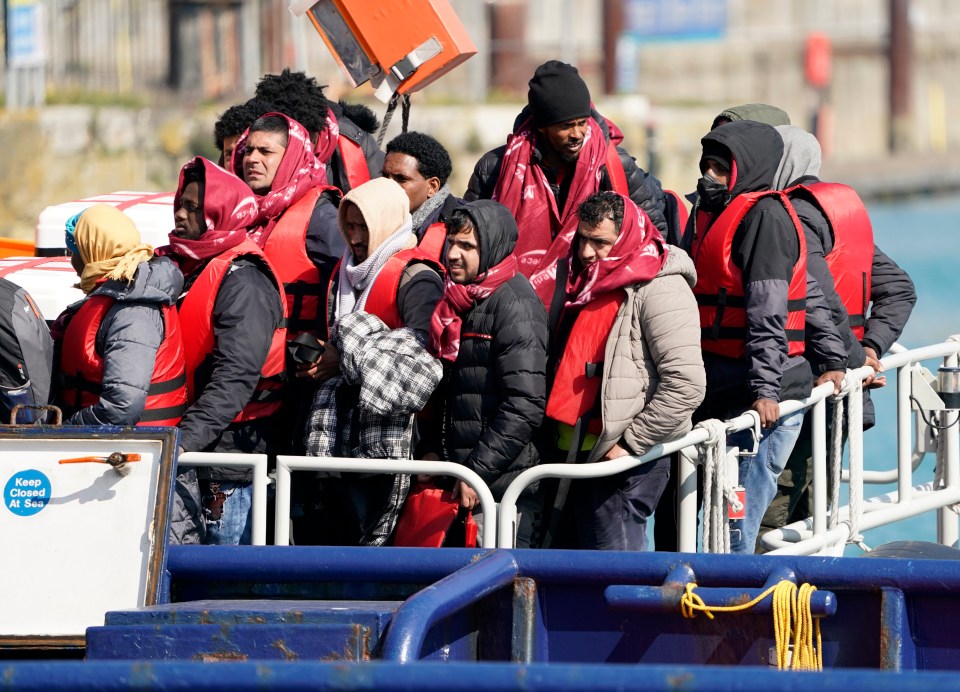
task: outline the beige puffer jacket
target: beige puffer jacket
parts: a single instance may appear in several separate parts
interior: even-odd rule
[[[642,454],[658,443],[681,436],[691,429],[691,414],[703,400],[706,382],[700,347],[700,332],[698,308],[691,288],[696,284],[696,274],[692,260],[681,250],[671,246],[664,266],[655,279],[626,288],[627,298],[621,306],[606,344],[601,392],[603,429],[587,461],[596,462],[617,442],[634,454]]]

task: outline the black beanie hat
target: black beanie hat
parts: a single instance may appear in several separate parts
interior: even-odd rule
[[[702,141],[703,152],[701,157],[700,168],[702,173],[705,169],[705,163],[708,159],[713,160],[720,164],[728,170],[731,170],[731,153],[728,147],[715,139],[705,138]]]
[[[532,111],[534,126],[542,127],[589,116],[591,112],[591,100],[588,88],[575,67],[557,60],[551,60],[538,67],[533,77],[529,82],[528,103]]]

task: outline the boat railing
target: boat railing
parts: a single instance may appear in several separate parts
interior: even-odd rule
[[[773,554],[841,554],[846,543],[862,543],[861,532],[934,510],[938,511],[938,542],[952,546],[960,537],[960,526],[951,506],[960,503],[960,439],[958,435],[960,411],[939,411],[940,423],[927,424],[931,413],[915,410],[913,393],[918,379],[923,377],[922,360],[942,359],[944,366],[956,367],[960,351],[960,338],[911,350],[898,347],[881,360],[885,373],[896,378],[897,467],[878,471],[863,470],[862,382],[874,372],[867,366],[847,372],[842,393],[834,398],[831,383],[818,386],[806,400],[781,402],[781,417],[807,409],[812,433],[813,517],[761,535],[761,544]],[[524,489],[544,478],[579,479],[611,476],[679,451],[678,536],[680,552],[697,552],[698,544],[697,460],[705,451],[710,434],[706,427],[696,427],[684,436],[658,444],[643,454],[588,464],[541,464],[523,472],[509,485],[498,507],[487,484],[473,471],[450,461],[328,458],[280,455],[277,461],[274,541],[278,546],[290,544],[291,473],[298,470],[322,473],[390,473],[444,475],[465,481],[478,493],[482,513],[481,547],[514,547],[517,518],[517,501]],[[270,483],[266,455],[188,453],[180,457],[181,466],[232,466],[253,469],[253,545],[266,544],[267,494]],[[839,438],[829,439],[827,421],[828,399],[846,407],[847,469],[835,469],[834,463],[843,463]],[[936,483],[914,484],[913,474],[930,451],[936,452],[941,470]],[[726,434],[753,428],[759,436],[759,418],[751,411],[721,423]],[[722,444],[728,476],[735,479],[740,449]],[[897,482],[897,491],[864,498],[864,484]],[[849,504],[839,507],[837,490],[828,498],[832,475],[848,485]]]
[[[889,471],[869,472],[863,471],[862,381],[874,372],[867,366],[847,372],[842,393],[834,398],[832,383],[820,384],[806,400],[781,402],[781,418],[800,410],[810,409],[813,451],[813,517],[765,534],[761,543],[774,554],[840,554],[847,542],[863,542],[859,532],[938,509],[938,542],[947,545],[956,544],[960,527],[951,506],[960,502],[960,459],[957,422],[960,412],[943,410],[939,430],[926,424],[920,411],[914,416],[912,408],[914,382],[922,361],[941,358],[945,366],[957,367],[960,338],[952,337],[947,342],[910,350],[898,348],[881,360],[885,373],[896,373],[897,467]],[[677,439],[657,445],[641,456],[631,456],[589,464],[542,464],[521,473],[506,490],[500,504],[499,547],[514,547],[517,499],[526,487],[544,478],[578,479],[611,476],[681,450],[678,484],[678,535],[680,552],[697,552],[697,472],[695,460],[710,436],[706,427],[697,427]],[[827,463],[843,464],[842,444],[839,438],[828,439],[826,417],[828,398],[850,409],[845,418],[849,461],[841,480],[848,483],[850,503],[839,508],[839,490],[833,492],[832,510],[827,504],[828,472],[839,478],[840,470]],[[936,448],[943,469],[941,485],[927,483],[914,486],[912,475],[928,451]],[[757,426],[759,420],[751,411],[722,423],[727,434]],[[885,483],[897,481],[898,491],[863,499],[864,483]],[[728,467],[734,469],[741,450],[729,446],[724,449]]]
[[[276,484],[276,517],[274,541],[276,545],[290,545],[289,524],[292,480],[290,475],[294,471],[305,471],[347,473],[390,473],[452,476],[469,484],[478,495],[482,512],[481,531],[481,548],[496,548],[497,506],[490,489],[475,472],[460,464],[445,461],[381,459],[362,459],[281,455],[277,459]]]
[[[268,476],[268,460],[266,454],[212,453],[188,452],[180,455],[178,459],[178,467],[216,467],[249,468],[252,472],[252,520],[251,541],[252,545],[266,545],[267,507],[267,497],[270,480]]]

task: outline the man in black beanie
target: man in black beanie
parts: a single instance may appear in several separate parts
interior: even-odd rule
[[[658,180],[638,167],[635,161],[619,144],[624,137],[618,127],[594,110],[588,88],[574,66],[552,59],[538,67],[529,83],[528,104],[520,113],[506,144],[487,153],[478,161],[464,196],[464,200],[494,199],[506,206],[517,220],[520,233],[516,248],[520,272],[530,279],[542,301],[549,308],[554,293],[558,263],[566,256],[578,224],[577,209],[585,199],[599,191],[613,190],[630,197],[647,215],[663,235],[667,233],[664,193]]]

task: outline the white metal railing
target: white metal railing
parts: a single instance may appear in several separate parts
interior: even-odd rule
[[[781,417],[808,408],[812,427],[813,459],[813,517],[761,535],[761,542],[774,554],[841,554],[844,544],[856,540],[860,532],[938,509],[938,541],[951,546],[960,538],[960,522],[950,506],[960,503],[960,423],[934,434],[911,409],[912,373],[922,361],[941,358],[946,366],[956,366],[960,349],[960,337],[951,337],[949,341],[908,351],[898,346],[881,361],[887,374],[896,372],[896,467],[886,470],[862,472],[862,444],[849,444],[853,458],[841,479],[850,485],[851,504],[838,509],[833,528],[828,528],[826,402],[832,394],[832,383],[819,386],[806,400],[782,402]],[[515,543],[518,498],[525,488],[542,478],[587,478],[611,476],[677,451],[703,446],[709,436],[706,430],[698,427],[683,436],[656,446],[643,455],[589,464],[542,464],[521,473],[507,489],[498,508],[488,487],[473,471],[453,462],[412,460],[356,459],[280,456],[277,461],[275,543],[289,545],[291,471],[320,471],[350,473],[389,473],[447,475],[466,481],[478,494],[483,515],[483,547],[512,547]],[[227,466],[253,469],[253,545],[266,544],[267,493],[269,484],[266,455],[185,453],[178,459],[181,466]],[[697,495],[696,464],[682,453],[679,478],[679,549],[684,552],[697,551]],[[930,483],[914,484],[913,476],[928,452],[939,447],[944,466],[943,488]],[[861,395],[861,380],[873,372],[867,367],[849,371],[841,399],[855,407]],[[727,434],[757,426],[756,414],[749,412],[724,422]],[[863,499],[864,484],[897,482],[897,491]],[[862,437],[862,416],[854,416],[847,432],[851,440]],[[940,425],[955,423],[960,413],[944,412]],[[739,449],[727,446],[728,462],[735,464]]]
[[[267,474],[267,454],[215,453],[188,452],[178,456],[178,467],[192,466],[197,467],[222,467],[249,468],[253,471],[252,492],[252,522],[251,541],[253,545],[266,545],[267,494],[270,481]]]
[[[930,431],[918,421],[916,443],[911,443],[913,428],[911,406],[911,371],[921,361],[943,357],[945,365],[956,365],[960,348],[957,336],[945,342],[911,350],[896,345],[882,361],[885,373],[896,372],[897,466],[889,471],[862,471],[862,416],[859,407],[862,395],[862,380],[874,372],[867,366],[848,372],[840,398],[855,408],[848,430],[852,460],[842,479],[850,484],[851,506],[839,508],[834,528],[828,528],[826,401],[833,393],[833,384],[827,383],[815,388],[807,400],[781,402],[780,418],[807,408],[811,416],[813,453],[813,517],[761,536],[765,546],[780,554],[808,554],[840,551],[848,541],[857,540],[859,532],[938,509],[938,541],[953,545],[960,534],[960,524],[949,506],[960,502],[960,424],[948,428],[937,435],[937,445],[944,445],[944,488],[936,489],[930,484],[914,486],[912,476],[930,446],[930,441],[922,439]],[[543,464],[523,472],[508,487],[500,504],[499,547],[512,547],[514,543],[517,499],[526,487],[543,478],[590,478],[614,475],[673,452],[702,445],[707,439],[707,431],[697,428],[678,439],[658,445],[642,455],[589,464]],[[694,553],[697,547],[697,492],[696,465],[681,454],[679,485],[679,550]],[[887,483],[898,482],[898,491],[863,500],[863,483]],[[728,434],[755,426],[756,416],[750,412],[724,422]],[[960,413],[945,413],[941,426],[955,421]],[[728,446],[727,456],[734,460],[739,450]]]
[[[489,488],[475,472],[462,465],[453,462],[418,460],[376,459],[357,459],[279,455],[277,459],[275,545],[289,545],[290,539],[289,532],[291,471],[316,471],[362,473],[393,473],[409,475],[422,474],[452,476],[469,484],[478,495],[482,513],[482,548],[494,548],[497,544],[497,510],[495,501]]]

